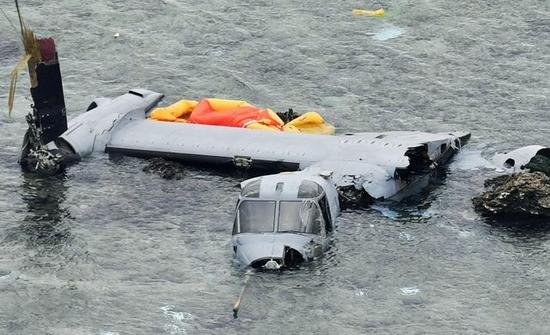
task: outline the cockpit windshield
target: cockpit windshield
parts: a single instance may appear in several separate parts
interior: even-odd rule
[[[277,232],[309,233],[310,234],[321,234],[323,225],[323,217],[319,206],[315,200],[307,200],[298,201],[278,201],[279,205],[278,216],[277,220],[278,224]],[[276,201],[269,201],[243,200],[238,207],[233,230],[233,234],[242,233],[262,233],[275,231],[276,213]]]
[[[280,232],[295,232],[315,234],[321,234],[322,218],[319,208],[314,200],[305,200],[303,201],[280,201],[279,207],[278,230]]]
[[[275,206],[275,201],[260,201],[246,200],[242,201],[238,209],[238,220],[240,224],[240,233],[249,233],[274,232]]]

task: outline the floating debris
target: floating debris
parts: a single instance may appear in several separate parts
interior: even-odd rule
[[[412,296],[417,294],[421,291],[416,287],[404,287],[400,289],[402,294],[403,295],[408,296]]]
[[[373,35],[373,38],[380,41],[384,41],[395,38],[401,35],[404,31],[404,30],[398,27],[391,27],[382,30],[378,32]]]
[[[386,15],[385,14],[385,12],[383,8],[379,8],[381,9],[374,10],[358,9],[354,9],[352,10],[352,14],[357,15],[378,16],[378,17]]]

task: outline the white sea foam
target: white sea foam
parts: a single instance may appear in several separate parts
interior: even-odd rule
[[[481,156],[481,151],[477,150],[463,150],[458,153],[455,159],[450,166],[450,169],[455,170],[469,170],[492,169],[496,169],[495,165],[486,159]]]
[[[185,312],[174,311],[174,306],[167,305],[160,308],[168,322],[164,327],[166,332],[171,335],[183,335],[188,334],[186,330],[189,325],[189,321],[193,320],[193,315],[189,313]]]
[[[412,241],[416,238],[414,236],[406,232],[401,232],[399,233],[399,237],[401,240]]]
[[[355,295],[359,297],[362,297],[367,296],[368,290],[366,289],[358,289],[355,291]]]
[[[395,220],[399,218],[399,213],[396,211],[386,206],[379,205],[373,204],[375,205],[371,205],[371,208],[379,212],[384,216]]]
[[[401,294],[407,296],[412,296],[417,294],[421,291],[416,287],[404,287],[399,290],[401,290]]]

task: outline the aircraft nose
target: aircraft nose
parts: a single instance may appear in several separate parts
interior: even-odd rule
[[[271,270],[276,270],[285,267],[293,267],[303,262],[305,259],[304,255],[296,248],[290,246],[284,242],[289,242],[289,240],[279,236],[256,235],[237,239],[234,246],[237,259],[244,265],[256,268],[261,268]]]
[[[271,258],[269,259],[263,258],[254,261],[249,264],[253,268],[262,268],[268,270],[277,270],[281,269],[284,265],[283,260],[282,258]]]
[[[251,242],[238,245],[236,251],[237,258],[245,265],[255,268],[259,268],[263,267],[273,269],[277,269],[281,267],[283,263],[283,250],[280,248],[276,248],[275,243],[249,243]]]

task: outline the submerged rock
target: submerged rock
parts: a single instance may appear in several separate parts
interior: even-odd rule
[[[147,165],[143,169],[143,171],[149,173],[158,175],[165,179],[174,179],[178,180],[184,177],[184,168],[181,164],[161,158],[152,158],[147,160]]]
[[[500,176],[486,181],[485,186],[487,190],[481,195],[473,199],[474,207],[482,213],[495,216],[514,215],[543,216],[550,216],[550,177],[541,172],[534,172],[530,173],[522,173]]]

